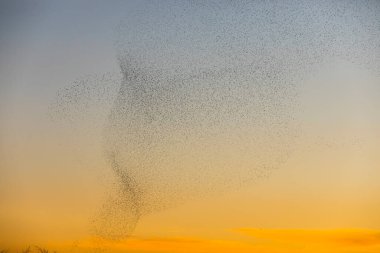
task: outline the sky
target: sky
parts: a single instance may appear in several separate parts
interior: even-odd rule
[[[0,1],[0,250],[18,251],[34,245],[61,252],[380,252],[380,155],[380,74],[380,5],[378,1],[132,1]]]

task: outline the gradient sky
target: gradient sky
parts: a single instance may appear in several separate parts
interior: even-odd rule
[[[49,111],[59,92],[81,80],[92,85],[106,85],[116,92],[122,79],[118,57],[120,52],[134,53],[143,66],[154,68],[188,70],[187,63],[229,67],[245,59],[242,48],[248,48],[261,31],[226,41],[237,58],[228,62],[220,49],[207,39],[211,29],[200,32],[196,29],[201,22],[195,17],[226,15],[226,23],[231,22],[239,12],[230,15],[229,9],[214,10],[194,1],[201,11],[194,14],[185,12],[188,2],[110,1],[0,1],[0,248],[21,248],[31,245],[39,245],[63,252],[90,252],[103,247],[109,252],[379,252],[380,248],[380,106],[379,46],[380,8],[378,1],[356,1],[357,12],[349,7],[347,17],[358,15],[362,30],[349,17],[343,26],[358,28],[357,33],[349,35],[359,42],[354,45],[368,55],[357,56],[351,61],[342,57],[329,58],[309,73],[304,73],[296,85],[298,100],[294,114],[299,129],[289,157],[278,167],[242,186],[186,201],[180,205],[149,214],[141,218],[131,238],[114,241],[92,235],[92,225],[100,207],[109,196],[115,194],[113,175],[102,153],[102,123],[111,103],[91,101],[91,109],[86,109],[90,116],[75,120],[74,125],[52,123]],[[182,44],[183,37],[175,35],[177,24],[162,29],[174,11],[178,11],[193,39],[202,42]],[[161,20],[157,30],[153,27],[140,31],[142,20],[150,24]],[[338,40],[351,41],[351,37],[345,37],[348,29],[337,35]],[[173,53],[166,54],[166,39]],[[222,29],[225,24],[217,23],[212,29]],[[321,10],[330,5],[325,1],[321,1]],[[289,12],[299,5],[288,3]],[[245,22],[255,21],[254,15]],[[283,13],[275,18],[281,20]]]

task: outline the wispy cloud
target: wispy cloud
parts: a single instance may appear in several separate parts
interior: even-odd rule
[[[107,249],[107,252],[127,251],[130,252],[172,252],[170,253],[198,252],[219,253],[228,252],[247,253],[245,252],[276,253],[304,252],[309,253],[320,252],[349,253],[354,252],[371,253],[380,252],[380,230],[356,229],[311,230],[299,229],[268,229],[246,228],[240,228],[233,230],[243,236],[239,239],[229,240],[219,240],[197,237],[129,237],[131,238],[116,241],[99,238],[89,238],[78,243],[77,246],[82,250],[98,248]]]
[[[285,243],[295,245],[300,245],[316,247],[325,247],[347,249],[356,249],[360,248],[364,249],[373,248],[380,250],[380,230],[358,229],[327,229],[323,230],[301,229],[266,229],[246,228],[242,228],[237,230],[246,235],[259,239],[265,240],[269,243]]]

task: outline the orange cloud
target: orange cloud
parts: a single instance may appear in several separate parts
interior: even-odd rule
[[[349,253],[353,252],[372,253],[380,252],[380,231],[376,230],[354,229],[314,230],[290,229],[267,229],[242,228],[234,230],[249,237],[243,237],[232,240],[216,240],[204,238],[187,237],[157,238],[131,237],[127,239],[115,241],[98,238],[89,238],[78,243],[77,247],[81,253],[97,248],[106,250],[106,252],[134,252],[183,253],[187,252],[196,253],[220,253],[227,252],[246,253],[250,252],[267,253],[289,253],[298,252],[313,253],[320,252]]]
[[[343,229],[321,230],[288,229],[264,229],[242,228],[237,231],[255,238],[267,240],[275,242],[282,242],[300,244],[315,245],[315,244],[328,246],[345,247],[351,248],[355,247],[359,247],[359,248],[380,246],[380,231],[376,230],[360,229]]]

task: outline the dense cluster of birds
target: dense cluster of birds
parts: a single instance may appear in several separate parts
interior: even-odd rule
[[[271,169],[279,167],[291,153],[300,130],[295,112],[299,109],[297,102],[299,88],[304,78],[318,66],[334,59],[340,59],[364,65],[375,71],[379,71],[380,41],[380,3],[376,1],[302,1],[177,1],[170,3],[153,2],[138,11],[133,9],[120,24],[116,47],[121,76],[105,75],[77,82],[72,86],[60,91],[55,106],[54,115],[72,121],[88,112],[93,104],[100,104],[100,109],[105,113],[94,112],[96,122],[101,122],[103,129],[102,140],[105,157],[118,182],[118,194],[110,199],[101,209],[96,230],[99,235],[116,239],[130,235],[141,216],[173,206],[192,198],[210,195],[233,189],[268,173]]]

